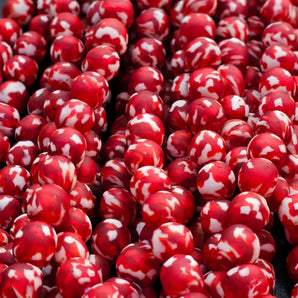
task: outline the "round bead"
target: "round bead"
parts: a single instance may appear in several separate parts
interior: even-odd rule
[[[290,96],[294,92],[295,88],[293,77],[289,71],[283,68],[279,67],[274,67],[276,68],[270,69],[264,73],[260,79],[259,88],[260,93],[262,97],[268,94],[269,92],[274,91],[280,91],[288,93]]]
[[[164,89],[164,79],[162,74],[157,68],[150,66],[141,66],[134,71],[131,76],[130,79],[128,87],[131,95],[136,92],[139,92],[143,90],[147,90],[153,92],[153,93],[158,94]]]
[[[57,273],[56,278],[56,282],[60,292],[63,297],[68,298],[72,297],[73,298],[82,297],[85,291],[91,287],[97,284],[102,282],[102,280],[98,273],[97,269],[87,258],[76,257],[68,260],[59,267]],[[69,286],[71,283],[71,287]]]
[[[96,46],[103,45],[107,45],[113,47],[117,52],[119,56],[123,55],[126,51],[128,46],[128,35],[127,30],[125,26],[121,21],[116,18],[104,18],[97,23],[93,28],[94,31],[93,36],[93,45]]]
[[[100,203],[99,213],[103,219],[116,219],[120,221],[124,226],[129,226],[135,221],[137,213],[137,206],[136,202],[134,198],[129,191],[122,188],[110,188],[103,193],[101,198]]]
[[[76,169],[73,163],[66,157],[62,155],[51,155],[53,156],[48,156],[43,160],[42,160],[37,173],[37,177],[38,181],[41,185],[46,184],[50,184],[55,183],[61,187],[67,192],[71,191],[75,187],[77,179]]]
[[[188,83],[189,85],[189,96],[191,100],[194,100],[201,97],[208,97],[217,100],[222,97],[223,93],[223,80],[219,72],[210,67],[207,67],[198,69],[191,73]]]
[[[79,15],[80,9],[80,5],[78,1],[74,0],[69,1],[65,0],[52,0],[49,4],[49,14],[52,18],[53,17],[60,13],[65,12],[69,12],[73,14],[74,15]]]
[[[82,23],[78,16],[75,15],[69,12],[63,12],[61,13],[60,13],[52,19],[50,26],[50,34],[52,38],[53,39],[54,39],[59,35],[73,35],[80,39],[81,37],[82,39],[83,32],[83,28]]]
[[[236,179],[234,173],[228,165],[222,161],[213,161],[215,162],[210,162],[203,166],[199,171],[197,177],[197,187],[199,192],[203,198],[207,200],[222,199],[228,199],[232,197],[235,191],[236,187]]]
[[[49,263],[53,257],[56,248],[57,240],[57,236],[55,231],[53,227],[49,224],[45,222],[41,221],[34,221],[26,224],[18,230],[13,241],[13,252],[17,262],[21,263],[25,263],[27,262],[38,267],[41,267]]]
[[[93,71],[98,73],[102,75],[108,82],[112,79],[118,74],[120,67],[120,58],[116,50],[112,47],[108,45],[103,44],[98,46],[88,51],[81,65],[81,68],[83,72],[89,71]]]
[[[215,132],[219,132],[224,124],[225,116],[223,107],[220,102],[214,99],[206,97],[202,97],[194,100],[189,103],[188,108],[188,127],[190,131],[194,134],[198,133],[202,130],[207,129]]]
[[[193,244],[193,237],[189,229],[185,225],[174,222],[169,222],[161,225],[153,231],[153,234],[151,239],[152,247],[152,251],[156,258],[157,258],[163,263],[171,257],[177,254],[183,254],[188,255],[192,253],[194,247]]]
[[[0,19],[0,40],[5,42],[11,46],[13,46],[18,37],[22,34],[22,29],[20,25],[14,20],[11,18],[6,18],[4,17]]]
[[[32,298],[36,298],[40,297],[42,289],[43,281],[43,274],[41,270],[37,267],[31,264],[27,263],[16,263],[11,265],[4,270],[1,275],[1,282],[0,293],[2,297],[17,297],[15,291],[23,297],[27,297],[26,296],[28,292]]]
[[[29,87],[33,85],[36,81],[39,69],[39,67],[36,61],[28,56],[24,55],[17,54],[6,60],[8,61],[4,64],[3,71],[6,80],[15,80],[20,81]]]
[[[104,282],[105,283],[100,283],[96,284],[90,288],[88,288],[82,297],[83,298],[87,298],[98,297],[107,298],[113,296],[111,297],[119,298],[124,297],[116,287],[112,284]]]
[[[128,99],[125,109],[126,114],[129,118],[133,118],[134,117],[138,114],[145,113],[149,113],[154,114],[160,118],[162,119],[164,114],[165,109],[163,100],[162,99],[159,95],[147,90],[142,90],[131,95]]]
[[[239,172],[238,177],[238,187],[242,192],[247,191],[252,191],[257,193],[265,197],[269,197],[273,192],[277,184],[277,180],[279,175],[278,171],[276,167],[270,160],[263,158],[252,158],[243,164]]]
[[[116,265],[117,275],[120,277],[127,278],[131,280],[135,283],[139,285],[143,288],[153,284],[157,278],[160,265],[159,262],[153,254],[152,251],[152,247],[148,243],[144,242],[133,242],[135,243],[128,244],[121,252],[117,260]]]
[[[175,222],[182,223],[184,216],[184,211],[182,206],[177,198],[174,193],[164,190],[159,190],[149,195],[144,201],[142,207],[142,214],[145,224],[152,230],[158,228],[161,224],[169,222]]]
[[[8,152],[10,148],[10,144],[9,139],[7,136],[0,132],[0,163],[3,164],[5,163],[6,159],[7,152]]]
[[[45,59],[47,51],[47,42],[45,38],[39,33],[35,31],[26,31],[28,32],[24,32],[21,36],[19,36],[14,45],[14,50],[16,55],[17,54],[24,55],[30,57],[40,64]]]
[[[24,27],[28,25],[30,22],[35,13],[35,5],[32,1],[28,0],[21,0],[23,1],[15,0],[11,0],[5,2],[2,8],[2,16],[5,18],[10,18],[17,22],[20,26]]]
[[[200,292],[203,290],[204,282],[203,276],[200,268],[198,263],[194,259],[191,255],[180,254],[176,254],[170,258],[162,265],[160,273],[160,278],[162,286],[166,294],[172,296],[179,296],[187,294],[194,291]]]
[[[160,69],[164,64],[166,52],[164,47],[161,41],[155,38],[143,37],[136,41],[136,42],[133,46],[131,54],[131,59],[133,64],[137,67],[148,65]]]
[[[7,61],[7,60],[13,56],[13,51],[11,46],[6,42],[2,40],[1,41],[1,36],[0,39],[0,66],[2,71],[4,65]],[[0,21],[0,25],[1,27],[1,23]],[[2,18],[1,20],[3,20]]]
[[[56,115],[55,119],[55,123],[57,128],[64,127],[70,127],[74,128],[78,130],[82,133],[84,133],[91,130],[95,123],[95,116],[93,112],[91,107],[86,103],[80,100],[75,99],[71,99],[64,103],[59,109]]]
[[[13,223],[13,222],[21,213],[21,205],[19,201],[14,196],[8,195],[2,194],[4,195],[0,195],[1,211],[0,227],[1,229],[5,229],[9,230]]]
[[[230,224],[241,224],[246,225],[256,232],[260,232],[266,225],[268,223],[270,211],[267,202],[264,197],[254,192],[248,191],[247,192],[243,192],[235,196],[232,200],[228,211],[228,215]]]
[[[26,212],[30,220],[37,220],[46,222],[56,228],[62,225],[67,216],[70,206],[70,201],[69,196],[66,191],[59,186],[55,184],[46,184],[36,188],[35,188],[30,196],[27,200],[26,207]]]
[[[267,133],[262,133],[255,136],[251,139],[247,147],[247,153],[249,158],[255,158],[260,157],[265,158],[273,162],[278,169],[282,167],[286,159],[287,155],[287,150],[285,145],[283,141],[279,137],[272,133],[266,132]]]
[[[191,161],[193,161],[196,165],[201,166],[207,163],[212,161],[223,160],[226,155],[226,145],[224,139],[220,135],[215,132],[208,130],[202,130],[195,135],[190,142],[188,154]]]
[[[3,167],[0,171],[0,194],[12,195],[18,199],[21,199],[25,191],[30,185],[31,184],[30,179],[30,174],[26,169],[21,166],[17,165],[11,165]]]
[[[64,127],[58,129],[51,134],[48,149],[49,154],[53,155],[57,155],[61,154],[70,159],[75,165],[82,161],[85,156],[86,152],[86,141],[82,133],[74,128],[68,127]]]
[[[199,12],[194,12],[188,14],[184,16],[181,22],[179,30],[180,35],[180,39],[184,45],[188,44],[193,40],[198,37],[206,37],[212,39],[214,39],[216,31],[216,26],[214,21],[208,14]]]
[[[84,57],[85,51],[85,47],[83,43],[80,39],[75,36],[71,35],[58,35],[53,41],[50,48],[50,53],[51,61],[54,63],[61,61],[65,62],[69,62],[74,64],[76,65],[80,65]]]
[[[64,263],[68,260],[72,258],[80,257],[83,258],[87,258],[89,257],[89,253],[88,249],[86,245],[80,236],[72,232],[62,232],[57,235],[57,243],[56,250],[54,256],[55,262],[59,265],[60,265]]]
[[[102,105],[106,101],[109,91],[109,86],[107,81],[103,75],[99,73],[91,71],[86,71],[83,73],[78,75],[74,80],[72,84],[71,91],[71,97],[78,99],[88,104],[91,108],[95,108]]]
[[[139,14],[135,20],[136,30],[139,37],[148,37],[155,38],[161,41],[165,41],[168,37],[170,32],[170,19],[167,13],[163,9],[155,7],[151,7],[144,10]]]
[[[149,195],[161,190],[169,191],[171,188],[171,183],[169,178],[165,171],[159,168],[152,166],[145,166],[136,170],[132,177],[130,181],[130,191],[135,198],[138,203],[143,204],[145,200]]]
[[[160,118],[153,114],[147,113],[142,113],[144,114],[139,114],[134,117],[127,123],[126,132],[125,131],[127,145],[131,145],[136,141],[140,139],[147,139],[155,141],[160,147],[163,143],[165,134],[165,128]]]
[[[207,67],[211,67],[216,68],[221,64],[221,52],[219,46],[211,39],[207,37],[201,36],[203,37],[198,37],[189,42],[185,49],[185,67],[190,70],[190,72],[194,71],[199,68]]]
[[[131,239],[131,235],[127,227],[122,224],[119,220],[115,219],[105,219],[96,226],[92,234],[91,247],[93,252],[102,256],[110,261],[110,262],[115,263],[121,251],[129,244]]]
[[[269,290],[269,284],[267,279],[265,275],[259,266],[252,264],[243,264],[230,269],[225,275],[222,282],[225,297],[232,297],[235,295],[243,297],[249,297],[251,291],[257,291],[259,295],[264,295],[268,294]]]
[[[0,84],[0,101],[9,105],[17,109],[20,114],[21,114],[25,112],[27,101],[28,103],[29,96],[29,92],[26,85],[22,82],[18,80],[7,80]]]
[[[75,78],[81,73],[79,69],[75,64],[68,62],[59,61],[52,65],[49,71],[48,76],[48,82],[50,89],[54,91],[57,90],[63,90],[70,91],[72,86],[72,84]]]

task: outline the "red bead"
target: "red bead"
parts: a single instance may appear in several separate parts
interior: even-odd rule
[[[106,101],[109,91],[109,87],[108,83],[103,75],[96,72],[90,71],[86,71],[83,73],[78,75],[74,80],[72,84],[71,90],[71,94],[72,98],[75,98],[87,103],[93,108],[100,106]]]
[[[218,134],[212,131],[208,130],[202,130],[195,135],[192,139],[190,143],[189,150],[188,154],[191,161],[193,161],[196,165],[201,166],[207,163],[212,161],[223,160],[226,155],[226,145],[224,139]]]
[[[29,96],[29,92],[26,85],[22,82],[16,79],[17,80],[11,79],[13,80],[7,80],[0,84],[0,92],[1,102],[9,105],[17,109],[21,115],[24,111],[25,112],[27,101],[28,103]]]
[[[147,139],[155,141],[160,147],[163,143],[165,134],[165,128],[160,118],[153,114],[147,113],[142,113],[144,114],[139,114],[134,117],[127,123],[126,132],[126,139],[127,145],[130,145],[139,139]]]
[[[181,129],[182,130],[187,130],[188,128],[187,120],[188,116],[188,111],[189,103],[186,99],[182,99],[174,102],[173,103],[170,107],[167,113],[166,118],[166,123],[170,130],[173,131]]]
[[[74,0],[68,1],[70,0],[51,0],[49,4],[49,14],[52,18],[53,17],[60,13],[65,12],[69,12],[73,14],[78,16],[80,12],[80,5],[78,1]]]
[[[91,158],[87,156],[85,156],[82,161],[78,164],[76,166],[77,178],[79,181],[84,183],[91,187],[93,186],[96,180],[97,176],[97,165],[95,161]]]
[[[143,288],[153,284],[157,278],[160,265],[159,262],[153,254],[151,246],[145,242],[135,242],[126,246],[121,252],[117,260],[116,265],[117,274],[119,277],[128,278]]]
[[[243,192],[237,195],[232,199],[228,212],[229,220],[230,224],[241,224],[246,225],[256,232],[260,232],[265,226],[268,223],[270,211],[267,202],[264,197],[258,194],[251,191],[246,191],[248,192]]]
[[[118,74],[120,67],[120,58],[116,50],[112,47],[108,45],[103,44],[97,46],[89,51],[87,53],[81,65],[81,68],[83,72],[89,71],[93,71],[98,73],[102,75],[108,82],[112,79]]]
[[[128,34],[127,30],[125,26],[121,21],[116,18],[104,18],[97,23],[93,28],[94,31],[93,36],[93,46],[106,45],[113,47],[117,52],[119,56],[123,55],[126,51],[128,46]]]
[[[168,37],[170,32],[170,20],[168,15],[163,9],[155,7],[150,7],[145,9],[139,14],[135,20],[136,30],[139,37],[148,37],[155,38],[161,41],[165,41]]]
[[[147,197],[156,192],[162,190],[169,191],[171,187],[171,183],[169,178],[165,171],[159,168],[152,166],[145,166],[136,170],[132,177],[130,181],[130,190],[132,194],[135,198],[137,202],[138,202],[142,205]]]
[[[149,165],[161,168],[163,167],[165,159],[163,150],[162,150],[161,146],[154,141],[146,139],[138,139],[128,147],[125,153],[124,157],[124,161],[127,169],[130,174],[132,174],[139,168],[143,166],[147,166]]]
[[[85,258],[77,257],[68,260],[58,268],[56,278],[56,282],[60,292],[63,297],[68,298],[80,298],[84,293],[88,289],[93,286],[97,284],[102,282],[102,280],[98,273],[97,268],[89,260]],[[71,287],[69,286],[71,283]]]
[[[260,258],[267,260],[268,262],[272,262],[272,261],[276,254],[276,242],[271,233],[264,229],[257,234],[260,242]]]
[[[45,222],[41,221],[34,221],[26,224],[18,230],[13,241],[13,252],[17,262],[22,263],[30,263],[38,267],[41,267],[49,263],[53,257],[56,248],[57,240],[57,235],[53,227],[49,224]]]
[[[169,191],[163,190],[159,190],[149,195],[144,201],[142,205],[142,214],[145,224],[152,230],[158,228],[161,224],[169,222],[173,222],[182,223],[184,216],[184,211],[180,201],[176,198],[175,194]]]
[[[192,253],[194,247],[193,244],[193,238],[191,232],[185,225],[174,222],[169,222],[161,225],[154,230],[151,241],[152,243],[152,251],[156,258],[160,260],[163,263],[173,256],[177,254],[183,254],[188,255]]]
[[[200,214],[201,224],[205,234],[207,235],[211,235],[222,232],[228,227],[229,223],[228,211],[230,203],[230,201],[229,200],[225,200],[219,199],[221,200],[212,200],[206,203],[202,208]]]
[[[72,258],[87,258],[89,257],[89,253],[88,249],[86,245],[80,236],[72,232],[62,232],[58,234],[57,239],[57,244],[54,256],[55,262],[59,265],[63,264],[64,263],[68,260]]]
[[[188,107],[188,127],[190,131],[194,134],[198,133],[202,130],[207,129],[215,132],[219,132],[224,124],[225,116],[224,110],[222,104],[218,101],[214,99],[206,97],[201,97],[191,101]]]
[[[68,127],[62,127],[64,128],[59,128],[51,134],[48,149],[49,154],[54,155],[58,155],[60,154],[68,158],[76,165],[84,159],[86,152],[86,140],[81,132],[74,128]]]
[[[180,34],[180,39],[185,46],[191,42],[193,40],[198,37],[208,37],[206,38],[214,39],[216,31],[216,26],[214,21],[208,14],[200,12],[193,12],[184,16],[184,17],[181,22],[179,30]]]
[[[45,58],[47,51],[47,42],[45,38],[39,33],[35,31],[26,31],[28,32],[24,32],[21,36],[19,36],[14,45],[14,48],[15,54],[25,55],[33,59],[38,63],[42,63]]]
[[[73,163],[66,157],[62,155],[53,155],[47,157],[41,161],[41,164],[37,173],[38,182],[43,185],[44,184],[50,184],[54,183],[58,185],[68,192],[72,190],[75,186],[77,180],[77,176],[75,167]]]
[[[219,41],[220,40],[226,39],[234,37],[246,43],[248,41],[249,33],[249,28],[247,23],[246,20],[241,17],[235,16],[230,16],[224,18],[219,21],[216,30],[216,37]]]
[[[73,232],[77,234],[82,238],[84,242],[86,242],[90,239],[92,232],[92,226],[91,221],[87,214],[82,210],[78,208],[72,206],[69,210],[67,219],[66,220],[61,228],[62,231],[66,232]]]
[[[35,82],[36,81],[39,69],[37,62],[33,59],[28,56],[16,54],[9,59],[7,61],[4,65],[3,70],[4,75],[7,81],[8,80],[18,80],[25,84],[28,87],[32,86]]]
[[[39,187],[35,188],[27,200],[26,205],[26,212],[30,220],[34,221],[35,220],[43,221],[51,225],[56,228],[61,226],[66,219],[70,206],[70,200],[69,196],[66,191],[59,186],[55,184],[46,184]],[[51,211],[47,209],[51,207]]]
[[[2,14],[4,18],[10,18],[17,22],[20,26],[24,27],[28,25],[30,22],[35,13],[35,7],[34,3],[30,0],[10,0],[5,2],[2,8]]]
[[[52,19],[49,15],[45,13],[43,13],[33,16],[29,25],[29,29],[30,31],[34,31],[39,33],[45,38],[47,42],[49,42],[51,38],[50,31],[50,24]],[[38,8],[38,3],[37,5],[37,10]]]
[[[283,141],[278,137],[274,134],[270,133],[261,133],[252,138],[247,147],[247,153],[249,158],[253,158],[260,157],[270,160],[275,164],[278,169],[282,167],[286,159],[287,155],[287,150],[285,145]]]
[[[132,63],[137,67],[146,65],[155,67],[159,69],[160,68],[164,65],[166,52],[164,46],[160,40],[154,38],[144,37],[136,41],[136,42],[133,46],[131,54]]]
[[[116,0],[105,0],[103,1],[93,1],[88,9],[87,18],[90,24],[96,24],[100,20],[106,18],[115,18],[120,20],[127,28],[131,27],[134,20],[134,9],[133,5],[130,1],[126,0],[120,2]]]
[[[124,160],[120,158],[115,158],[107,161],[103,166],[100,172],[101,174],[101,183],[102,187],[106,190],[112,187],[119,187],[127,189],[129,188],[130,178],[131,180],[131,175],[127,170]]]
[[[160,278],[162,286],[166,294],[172,296],[179,296],[187,294],[194,291],[200,292],[203,290],[204,284],[203,274],[202,273],[198,263],[195,261],[191,255],[180,254],[176,254],[170,258],[162,265],[160,274]]]
[[[3,67],[7,61],[7,60],[13,56],[13,50],[11,46],[6,42],[2,40],[1,41],[1,36],[0,38],[0,66],[2,70],[3,68]],[[1,21],[0,22],[0,27],[1,25]],[[0,19],[2,20],[4,19]]]
[[[164,79],[162,74],[157,68],[150,66],[142,66],[138,68],[132,73],[132,74],[130,78],[129,84],[128,86],[130,94],[131,94],[145,90],[150,91],[156,94],[159,94],[164,88]]]
[[[128,226],[132,224],[135,220],[137,215],[137,204],[134,198],[129,191],[122,188],[110,188],[103,193],[100,201],[99,212],[103,219],[116,219],[120,221],[124,226]]]
[[[19,141],[14,144],[8,151],[6,157],[6,164],[9,165],[19,165],[25,168],[29,169],[32,163],[37,156],[38,154],[38,149],[37,145],[30,140],[22,140],[24,141]]]
[[[69,62],[78,65],[81,63],[84,57],[85,51],[85,47],[83,43],[80,39],[73,35],[58,35],[53,41],[50,48],[50,53],[51,61],[54,63],[61,61],[65,62]]]
[[[11,165],[3,167],[0,171],[0,194],[12,195],[18,199],[21,199],[25,191],[30,185],[31,183],[30,178],[30,174],[26,169],[21,166],[17,165]]]
[[[73,35],[80,39],[81,37],[82,39],[83,32],[83,28],[82,23],[78,16],[75,15],[69,12],[63,12],[61,13],[60,13],[52,19],[50,26],[50,34],[52,38],[53,39],[54,39],[59,35]]]
[[[242,192],[247,191],[252,191],[257,193],[265,197],[269,197],[273,192],[277,184],[278,175],[278,171],[276,167],[270,160],[263,158],[252,158],[243,164],[239,172],[238,177],[238,187]]]
[[[221,74],[217,71],[210,67],[207,67],[198,69],[191,73],[188,84],[189,84],[189,96],[191,100],[194,100],[201,97],[208,97],[217,100],[222,97],[223,93],[223,80]]]
[[[18,37],[22,34],[22,29],[20,25],[14,20],[11,18],[1,18],[0,21],[0,40],[5,42],[11,46],[13,46]]]
[[[1,275],[1,282],[0,293],[2,297],[17,297],[16,290],[19,295],[25,297],[29,292],[32,298],[36,298],[40,297],[42,289],[43,281],[43,274],[41,270],[37,267],[31,264],[27,263],[17,263],[11,265],[4,270]]]
[[[197,167],[194,162],[193,162],[186,157],[182,158],[177,158],[175,159],[167,165],[166,170],[172,185],[175,185],[184,187],[188,189],[193,193],[197,190],[196,183],[196,178],[198,170]]]
[[[223,0],[218,0],[218,4],[216,14],[217,19],[222,19],[226,17],[235,16],[239,17],[246,18],[248,13],[248,5],[247,1],[235,0],[231,0],[227,1]]]
[[[21,205],[19,200],[12,196],[3,194],[4,195],[0,195],[1,211],[0,228],[9,230],[13,222],[21,213]]]
[[[228,165],[222,161],[213,161],[215,162],[210,162],[203,166],[199,171],[197,177],[197,187],[199,192],[203,198],[207,200],[222,199],[230,199],[233,195],[235,191],[236,185],[236,179],[234,173]]]
[[[268,294],[269,290],[269,284],[267,279],[265,275],[259,266],[252,264],[244,264],[242,265],[236,266],[228,271],[224,277],[222,282],[224,295],[228,298],[235,295],[243,297],[249,297],[251,291],[255,291],[260,295],[264,295]]]
[[[81,73],[79,69],[75,64],[68,62],[63,62],[59,61],[52,65],[49,71],[48,76],[48,82],[50,89],[54,91],[57,90],[63,90],[70,91],[74,80]]]
[[[51,135],[57,128],[54,122],[48,122],[42,127],[39,133],[37,140],[37,144],[40,151],[41,152],[46,152],[50,141],[50,137]]]

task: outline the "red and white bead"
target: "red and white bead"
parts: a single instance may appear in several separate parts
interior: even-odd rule
[[[174,297],[179,297],[186,294],[193,292],[202,292],[204,285],[204,281],[202,272],[199,265],[191,255],[180,254],[176,254],[170,258],[162,265],[160,273],[160,278],[163,289],[167,295]]]
[[[26,224],[18,230],[14,238],[13,243],[13,253],[18,263],[29,263],[38,267],[42,267],[50,262],[54,255],[57,243],[57,235],[53,227],[49,224],[45,222],[41,221],[33,221]]]
[[[190,255],[192,252],[194,247],[193,242],[193,237],[189,229],[185,225],[174,222],[168,222],[161,225],[154,230],[151,240],[152,246],[152,251],[156,258],[160,260],[163,263],[171,257],[176,254],[181,254]]]
[[[238,186],[241,192],[250,191],[255,192],[265,197],[269,197],[273,192],[277,184],[279,174],[277,169],[275,165],[269,160],[264,158],[256,157],[258,158],[253,158],[244,163],[241,168],[238,174]]]
[[[135,242],[127,245],[121,252],[117,259],[116,265],[117,275],[120,277],[127,278],[131,280],[135,283],[139,285],[143,288],[152,285],[156,281],[160,267],[160,263],[159,262],[152,252],[152,248],[151,245],[145,242]]]
[[[42,292],[43,280],[43,274],[41,270],[37,267],[31,264],[27,263],[16,263],[9,266],[5,270],[1,272],[1,282],[0,293],[2,297],[11,297],[16,296],[16,290],[19,296],[20,295],[24,297],[29,293],[32,298],[39,298]]]
[[[136,170],[132,177],[130,181],[130,191],[135,198],[138,203],[143,204],[146,198],[147,198],[152,194],[158,191],[164,190],[168,192],[171,188],[171,182],[166,172],[162,169],[157,167],[151,166],[145,166]]]
[[[263,196],[251,191],[249,191],[240,193],[233,198],[229,206],[228,215],[230,225],[231,224],[241,224],[246,225],[256,232],[260,232],[266,225],[268,223],[270,212],[267,202]]]
[[[215,132],[208,130],[202,130],[195,135],[190,142],[188,154],[191,161],[193,161],[196,165],[201,166],[207,163],[212,161],[223,160],[226,155],[226,145],[224,139],[220,135]]]
[[[157,228],[164,223],[173,222],[182,223],[184,216],[184,211],[182,206],[177,198],[175,194],[170,191],[163,190],[159,190],[149,195],[144,201],[142,205],[142,216],[145,223],[152,231]]]
[[[13,222],[21,213],[21,205],[20,201],[13,196],[4,194],[0,195],[1,214],[0,225],[1,229],[5,229],[8,230],[12,226]]]

